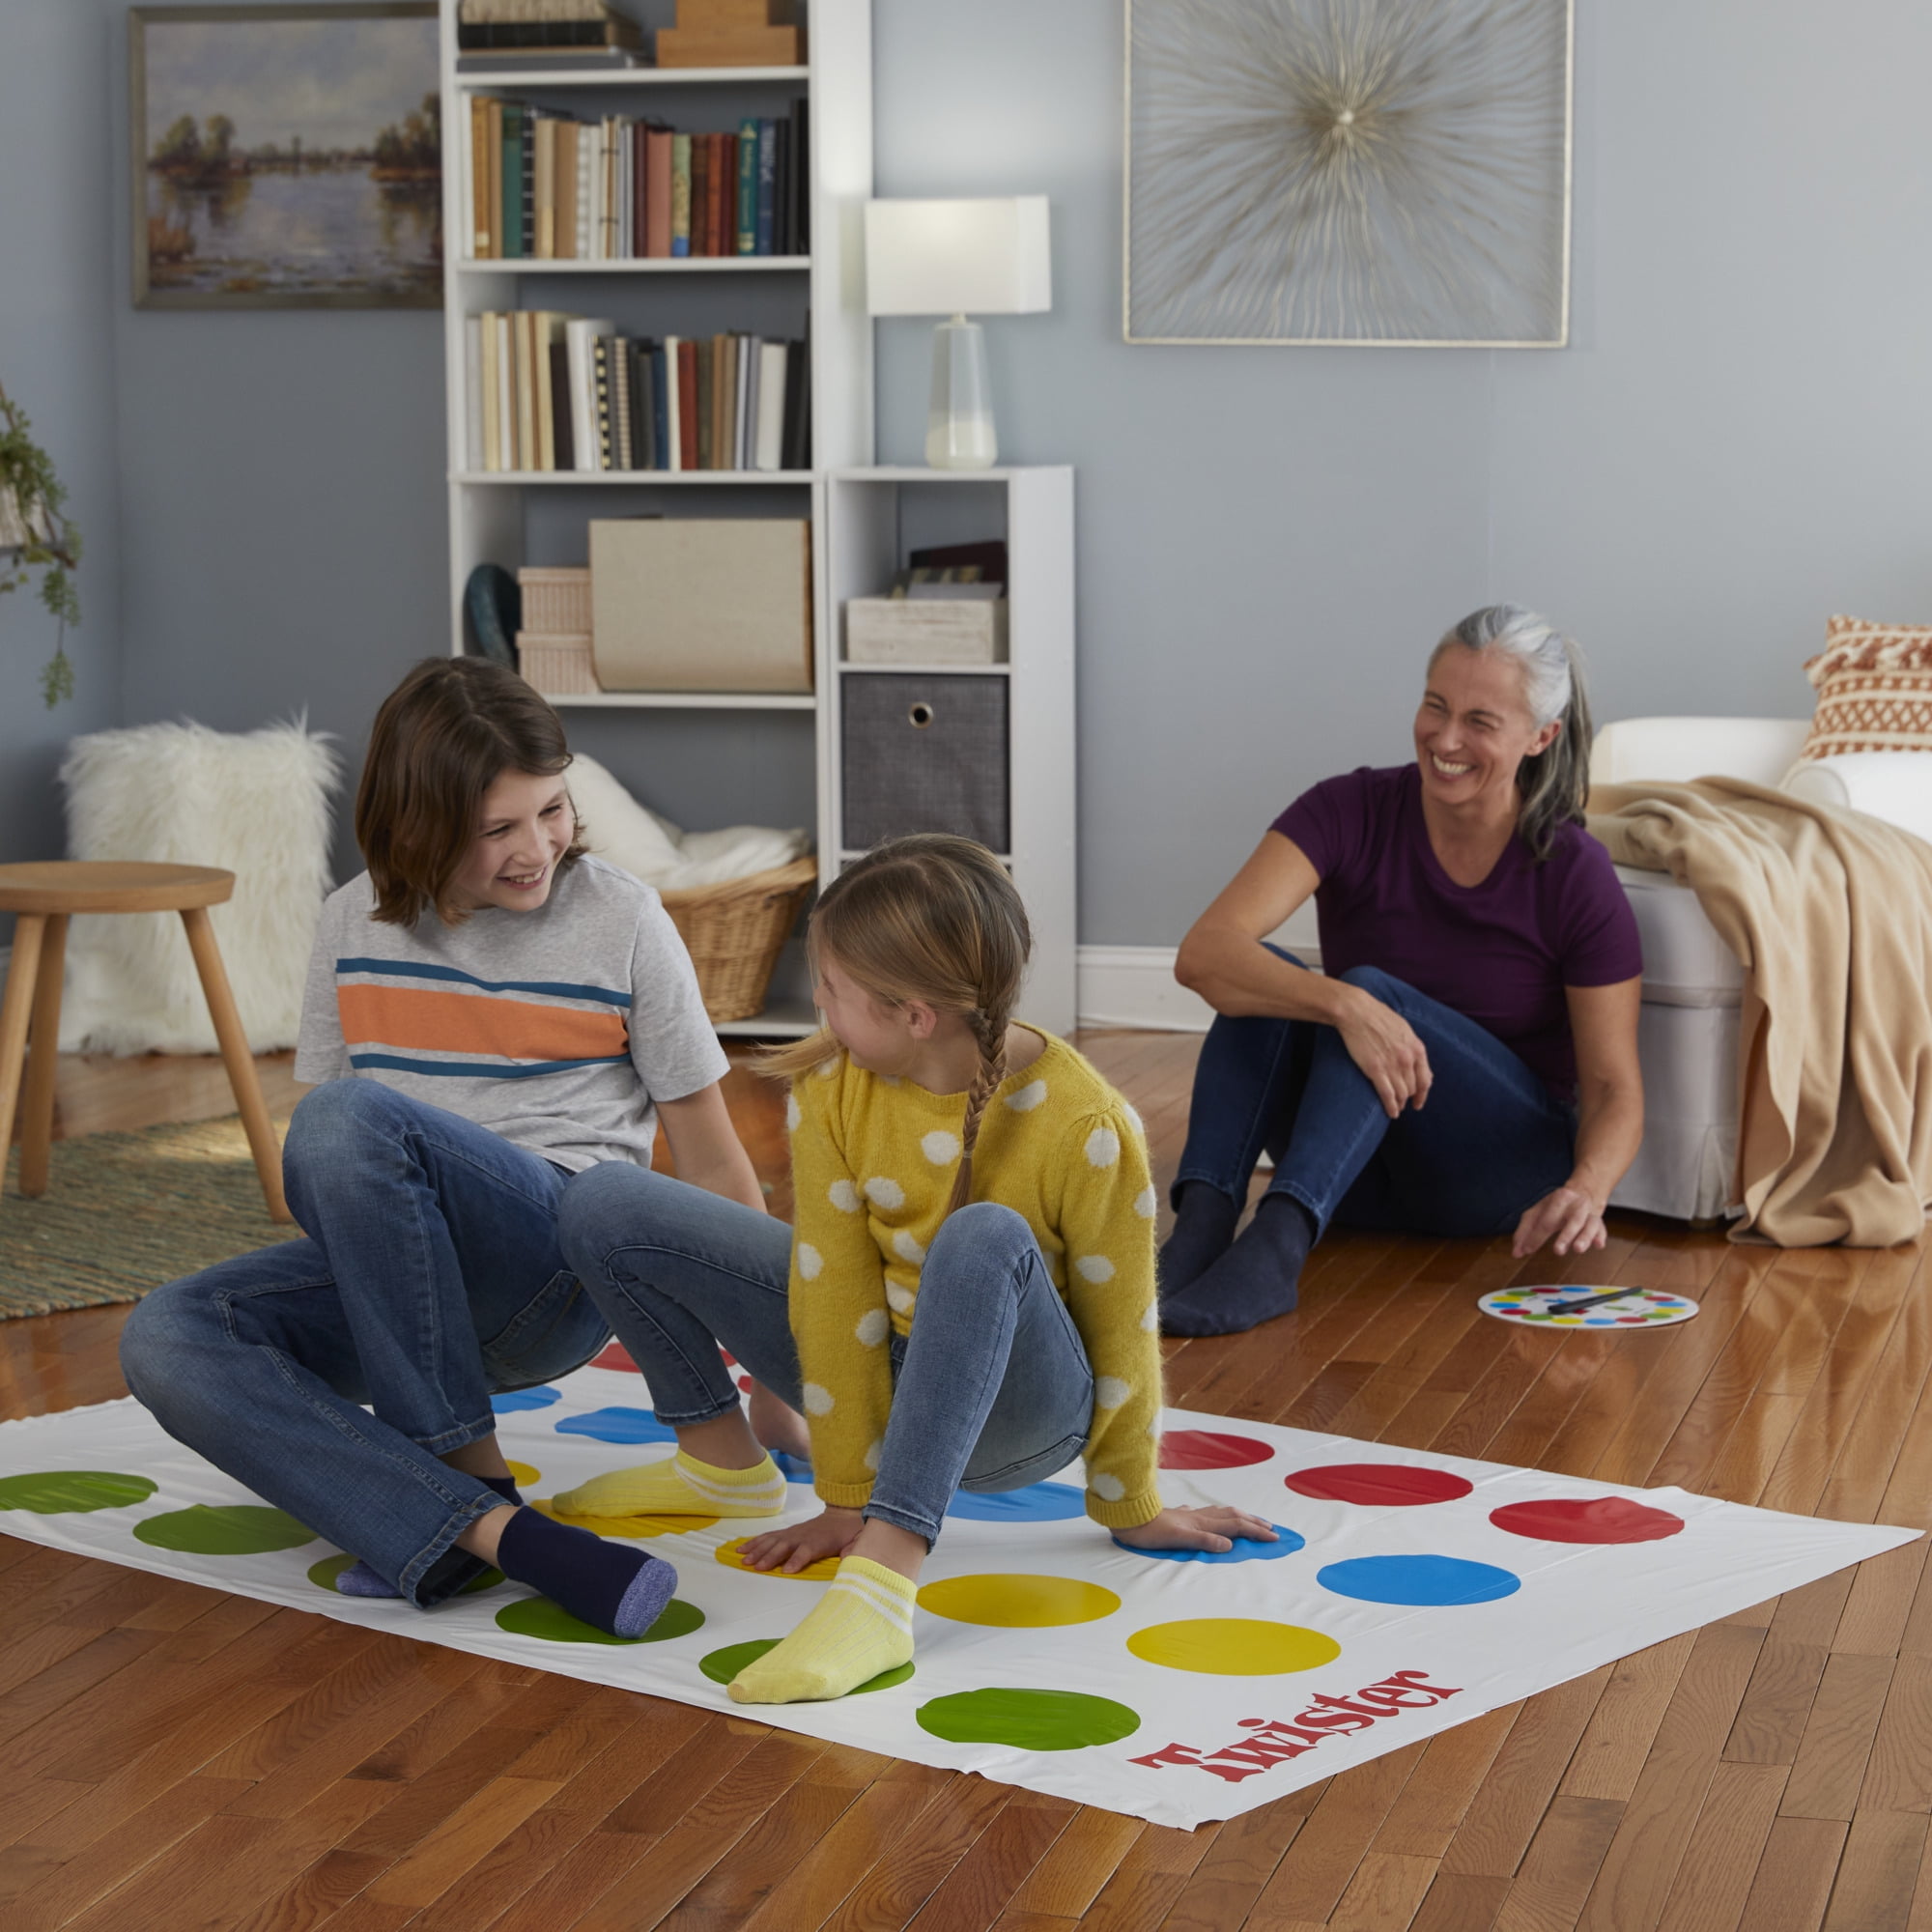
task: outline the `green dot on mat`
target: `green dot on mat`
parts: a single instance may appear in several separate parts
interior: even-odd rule
[[[1141,1726],[1138,1715],[1122,1704],[1102,1697],[1067,1691],[999,1688],[980,1690],[935,1698],[921,1706],[916,1715],[921,1728],[935,1736],[955,1743],[992,1743],[1032,1750],[1066,1750],[1108,1744],[1132,1735]]]
[[[316,1540],[314,1532],[286,1513],[265,1505],[235,1505],[227,1506],[195,1506],[147,1519],[134,1527],[135,1538],[154,1547],[185,1552],[218,1555],[245,1555],[292,1548]]]
[[[673,1599],[647,1632],[638,1638],[619,1638],[579,1619],[547,1598],[529,1597],[504,1606],[496,1614],[496,1624],[506,1632],[559,1642],[597,1643],[612,1645],[660,1641],[681,1636],[699,1628],[705,1621],[702,1611],[690,1603]]]
[[[23,1509],[40,1515],[77,1513],[123,1507],[144,1500],[155,1492],[156,1485],[145,1477],[99,1470],[65,1470],[37,1472],[0,1478],[0,1510]]]
[[[709,1679],[726,1685],[745,1667],[776,1647],[780,1639],[760,1639],[739,1643],[711,1652],[699,1661],[699,1668]],[[893,1688],[910,1680],[915,1673],[914,1664],[908,1662],[885,1671],[858,1686],[851,1694],[859,1694]]]
[[[336,1578],[358,1559],[350,1554],[338,1553],[312,1565],[307,1573],[308,1579],[319,1588],[336,1595]],[[493,1568],[485,1571],[456,1594],[461,1595],[478,1594],[500,1585],[505,1579],[501,1572]],[[361,1601],[388,1601],[382,1599],[365,1599]]]

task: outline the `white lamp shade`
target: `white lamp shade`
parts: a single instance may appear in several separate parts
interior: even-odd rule
[[[1041,312],[1052,306],[1047,196],[961,200],[873,200],[866,205],[867,310],[873,315],[980,315]]]

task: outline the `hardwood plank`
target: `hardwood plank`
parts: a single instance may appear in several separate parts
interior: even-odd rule
[[[923,1815],[920,1834],[902,1841],[894,1854],[875,1862],[824,1923],[838,1932],[861,1932],[865,1928],[909,1923],[1011,1800],[1011,1788],[963,1775],[955,1777],[944,1806],[935,1805]]]
[[[1861,1811],[1932,1812],[1932,1659],[1901,1657],[1893,1664],[1858,1803]]]
[[[1519,1703],[1484,1713],[1426,1741],[1420,1765],[1400,1793],[1376,1836],[1373,1849],[1380,1852],[1439,1861],[1453,1840],[1522,1708]]]
[[[1257,1901],[1250,1921],[1258,1927],[1283,1920],[1326,1921],[1334,1913],[1395,1804],[1424,1755],[1421,1745],[1413,1745],[1351,1768],[1332,1778]]]
[[[367,1894],[374,1903],[403,1905],[418,1910],[432,1903],[488,1852],[558,1791],[559,1781],[497,1776],[485,1784],[369,1886]]]
[[[1824,1919],[1848,1828],[1840,1821],[1778,1816],[1773,1824],[1739,1927],[1741,1932],[1815,1932]]]
[[[1923,1813],[1863,1810],[1852,1821],[1824,1923],[1825,1932],[1902,1932],[1907,1924],[1931,1821]]]
[[[1411,1924],[1438,1870],[1435,1861],[1371,1850],[1364,1856],[1328,1923],[1337,1932],[1403,1932]]]
[[[1525,1853],[1517,1879],[1494,1919],[1495,1932],[1540,1932],[1577,1924],[1627,1808],[1619,1800],[1558,1795],[1549,1805]],[[1628,1932],[1634,1932],[1637,1921],[1630,1920]]]
[[[1727,1932],[1738,1923],[1747,1902],[1751,1883],[1773,1825],[1788,1773],[1782,1765],[1720,1762],[1716,1768],[1660,1923],[1660,1932]]]
[[[983,1932],[995,1922],[1016,1890],[1062,1833],[1079,1807],[1070,1802],[1018,1790],[917,1912],[921,1932]]]
[[[1306,1791],[1295,1793],[1225,1823],[1170,1908],[1165,1923],[1168,1932],[1222,1932],[1222,1928],[1240,1924],[1267,1883],[1302,1827],[1315,1800]]]
[[[1490,1932],[1507,1896],[1512,1881],[1502,1877],[1438,1871],[1412,1922],[1408,1932]]]
[[[1564,1795],[1622,1802],[1630,1799],[1697,1642],[1693,1631],[1624,1659],[1612,1667],[1609,1679],[1558,1787]]]
[[[1111,1812],[1088,1809],[1080,1812],[1014,1895],[1013,1906],[1045,1917],[1083,1918],[1131,1847],[1149,1828],[1137,1819]]]
[[[1891,1679],[1891,1661],[1861,1656],[1833,1656],[1828,1661],[1780,1806],[1785,1815],[1851,1820]]]
[[[1728,1760],[1743,1763],[1790,1766],[1795,1761],[1830,1654],[1821,1646],[1786,1642],[1773,1636],[1764,1643],[1722,1755]]]

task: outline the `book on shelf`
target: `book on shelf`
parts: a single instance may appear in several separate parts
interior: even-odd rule
[[[684,257],[796,257],[809,251],[808,104],[800,98],[781,117],[744,117],[735,130],[686,132],[650,117],[575,115],[527,102],[477,97],[469,100],[470,260],[641,260]]]
[[[810,467],[810,360],[806,343],[725,331],[702,339],[625,336],[611,318],[583,318],[548,310],[486,311],[465,319],[465,419],[470,469],[487,473],[800,470]]]
[[[463,0],[458,10],[457,43],[460,54],[543,55],[616,48],[639,57],[648,45],[645,33],[639,23],[604,0]]]

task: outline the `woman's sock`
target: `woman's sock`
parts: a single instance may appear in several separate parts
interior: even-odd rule
[[[1212,1184],[1199,1179],[1182,1183],[1176,1208],[1176,1222],[1168,1239],[1159,1252],[1157,1267],[1158,1293],[1163,1300],[1184,1290],[1230,1249],[1239,1213],[1239,1204]]]
[[[726,1469],[701,1462],[679,1448],[670,1458],[601,1475],[553,1499],[555,1510],[566,1516],[611,1517],[657,1515],[700,1515],[724,1518],[751,1518],[777,1515],[787,1505],[787,1483],[769,1453],[750,1469]]]
[[[1315,1222],[1307,1209],[1290,1195],[1270,1193],[1264,1197],[1251,1222],[1225,1254],[1182,1292],[1160,1302],[1160,1321],[1165,1334],[1197,1337],[1241,1332],[1296,1307],[1299,1273],[1316,1239]]]
[[[496,1561],[506,1577],[537,1590],[582,1621],[619,1637],[638,1638],[650,1629],[670,1600],[678,1578],[673,1567],[660,1558],[606,1542],[587,1530],[557,1522],[529,1507],[519,1508],[502,1530]]]
[[[336,1577],[334,1586],[338,1593],[364,1598],[398,1599],[403,1594],[397,1586],[383,1577],[365,1562],[359,1559]],[[523,1504],[513,1477],[478,1478],[514,1507]]]
[[[917,1586],[899,1574],[868,1559],[846,1556],[825,1595],[787,1638],[741,1670],[726,1688],[732,1700],[742,1703],[782,1703],[841,1697],[883,1672],[909,1662],[913,1655],[912,1621]]]

